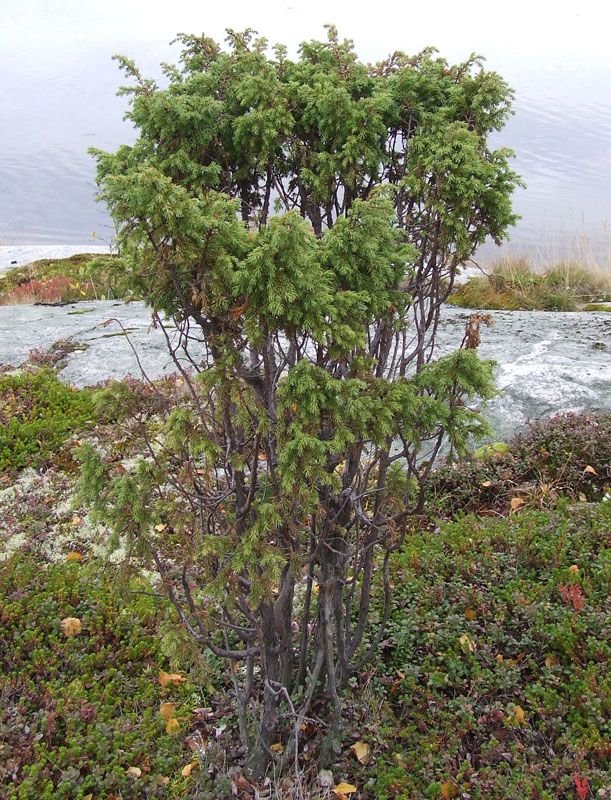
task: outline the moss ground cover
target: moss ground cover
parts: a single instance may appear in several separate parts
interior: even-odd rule
[[[571,262],[556,265],[546,270],[537,271],[525,259],[511,260],[494,265],[489,275],[472,277],[455,289],[448,302],[461,307],[487,309],[562,311],[593,310],[606,310],[606,301],[611,300],[611,271],[589,267],[578,263]]]
[[[97,256],[90,254],[79,254],[63,259],[43,259],[28,265],[10,270],[0,276],[0,305],[8,305],[28,303],[65,303],[101,299],[112,299],[123,297],[126,291],[122,281],[121,262],[119,258],[113,255]]]

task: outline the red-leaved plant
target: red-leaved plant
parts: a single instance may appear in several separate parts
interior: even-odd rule
[[[580,800],[585,800],[589,795],[589,785],[587,777],[581,778],[576,772],[574,775],[574,780],[576,788],[577,796]]]
[[[584,597],[581,588],[573,583],[567,587],[559,583],[559,588],[564,602],[568,605],[572,606],[576,612],[583,610],[585,603]]]

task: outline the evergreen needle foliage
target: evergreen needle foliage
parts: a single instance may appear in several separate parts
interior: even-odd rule
[[[119,58],[131,84],[129,118],[139,131],[137,142],[112,154],[96,151],[101,196],[114,215],[128,282],[151,306],[187,388],[188,402],[175,410],[150,442],[150,458],[122,476],[84,447],[83,493],[104,519],[124,538],[133,557],[154,565],[184,627],[197,643],[232,661],[240,733],[253,775],[263,775],[273,758],[285,763],[299,758],[299,731],[314,703],[329,727],[320,751],[321,763],[337,751],[344,686],[376,652],[390,609],[389,558],[422,508],[427,477],[444,436],[458,449],[484,426],[464,398],[492,395],[491,365],[466,348],[432,363],[439,309],[451,290],[456,270],[488,235],[499,241],[514,221],[509,198],[518,179],[508,166],[509,151],[488,148],[487,134],[502,127],[509,110],[510,90],[497,74],[484,71],[478,57],[453,67],[427,50],[412,59],[399,52],[375,66],[359,62],[351,45],[329,27],[327,41],[303,43],[296,62],[278,45],[269,58],[266,40],[229,30],[227,51],[209,39],[181,34],[181,67],[165,66],[166,89],[143,77],[131,60]],[[377,629],[371,630],[370,607],[375,592],[383,596]]]

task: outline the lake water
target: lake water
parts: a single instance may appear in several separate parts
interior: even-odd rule
[[[536,3],[514,0],[510,12],[488,2],[437,3],[416,11],[409,2],[380,4],[374,19],[369,10],[343,0],[330,5],[316,0],[305,7],[292,0],[254,4],[241,0],[226,5],[180,0],[169,3],[109,0],[1,0],[0,15],[0,242],[7,244],[87,243],[93,231],[99,240],[111,240],[113,229],[103,207],[94,203],[94,167],[86,148],[114,149],[134,136],[123,119],[125,100],[114,95],[122,79],[111,56],[119,51],[135,59],[146,75],[159,75],[158,62],[178,60],[179,51],[167,44],[178,31],[205,32],[221,40],[224,27],[254,27],[271,40],[286,42],[292,55],[303,38],[324,38],[323,23],[334,22],[342,34],[354,39],[361,59],[375,61],[397,48],[412,53],[432,43],[451,61],[463,60],[473,51],[485,54],[488,67],[499,71],[516,91],[515,114],[494,143],[511,147],[518,153],[515,165],[528,187],[515,193],[515,207],[523,218],[512,234],[510,248],[544,260],[570,254],[592,255],[608,265],[611,252],[611,98],[611,54],[606,41],[611,14],[598,3]],[[481,260],[490,261],[495,255],[494,248],[485,248]]]

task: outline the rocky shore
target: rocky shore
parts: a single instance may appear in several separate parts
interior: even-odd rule
[[[497,361],[496,378],[500,394],[489,403],[484,411],[498,439],[507,439],[528,420],[538,420],[560,411],[593,412],[611,411],[611,316],[603,312],[573,313],[498,311],[490,313],[495,323],[489,328],[482,328],[481,356]],[[140,378],[140,364],[151,379],[173,372],[175,367],[168,355],[162,332],[152,329],[150,312],[141,302],[98,301],[59,306],[23,305],[0,307],[0,363],[16,367],[25,361],[32,350],[46,351],[58,340],[68,340],[70,347],[58,370],[61,378],[77,386],[91,385],[108,378],[120,379],[129,374]],[[15,266],[43,257],[65,257],[90,247],[0,247],[0,268]],[[452,307],[445,307],[438,336],[439,355],[459,347],[471,311]],[[99,253],[108,248],[92,249]]]

